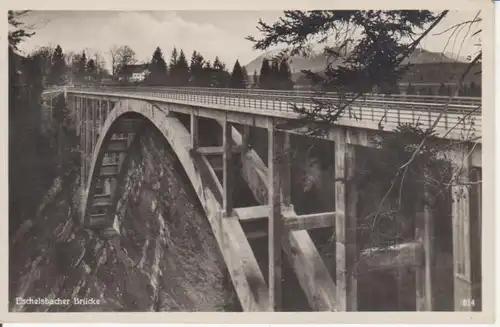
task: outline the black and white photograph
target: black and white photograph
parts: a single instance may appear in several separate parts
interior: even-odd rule
[[[484,259],[494,262],[493,250],[483,249],[483,159],[482,150],[484,19],[489,13],[479,6],[477,10],[365,9],[259,10],[8,10],[8,267],[8,313],[55,312],[480,312],[484,311]]]

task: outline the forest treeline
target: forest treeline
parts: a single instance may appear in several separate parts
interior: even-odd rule
[[[182,49],[178,50],[174,47],[167,62],[161,48],[159,46],[154,50],[150,62],[139,64],[134,51],[128,46],[113,47],[109,53],[111,60],[111,72],[107,69],[103,56],[98,53],[90,55],[84,50],[79,53],[69,52],[65,54],[59,44],[53,49],[46,47],[42,47],[31,54],[32,57],[38,57],[40,68],[44,73],[46,85],[61,85],[71,83],[100,83],[106,80],[129,84],[132,72],[136,69],[147,72],[141,84],[156,86],[182,86],[232,88],[240,88],[255,87],[267,89],[293,89],[291,70],[288,60],[284,57],[263,60],[260,72],[254,71],[251,79],[243,65],[237,59],[230,71],[217,55],[213,61],[208,60],[199,52],[194,50],[189,60]]]

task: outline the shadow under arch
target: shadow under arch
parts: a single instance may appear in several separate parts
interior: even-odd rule
[[[269,311],[268,298],[268,289],[262,274],[248,242],[242,242],[247,238],[238,220],[221,217],[222,206],[217,190],[220,186],[206,178],[202,171],[208,169],[210,176],[215,176],[212,166],[203,167],[203,161],[192,153],[190,133],[176,116],[169,113],[168,104],[154,105],[146,101],[127,99],[116,102],[112,111],[108,113],[93,151],[89,173],[82,196],[80,219],[83,224],[89,219],[87,215],[92,204],[90,200],[93,194],[102,164],[103,158],[112,136],[115,132],[114,127],[118,125],[120,121],[129,118],[140,118],[151,124],[161,133],[172,149],[191,184],[192,188],[196,194],[214,234],[232,279],[242,307],[244,311]]]

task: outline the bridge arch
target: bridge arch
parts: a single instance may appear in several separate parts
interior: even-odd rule
[[[112,111],[108,113],[104,124],[101,128],[99,137],[94,148],[82,200],[81,215],[82,223],[86,222],[88,213],[92,204],[91,197],[95,188],[99,176],[99,172],[102,167],[104,155],[107,151],[108,146],[112,141],[112,137],[114,133],[120,133],[120,130],[116,128],[121,122],[132,119],[136,120],[143,119],[143,124],[135,124],[129,132],[138,133],[144,124],[151,124],[158,129],[170,145],[177,156],[189,179],[209,220],[215,219],[221,209],[221,207],[216,195],[203,179],[195,161],[191,155],[191,143],[190,134],[178,118],[169,115],[168,109],[139,100],[126,99],[116,103]]]
[[[81,222],[85,225],[89,217],[89,211],[92,207],[93,197],[96,185],[103,163],[103,159],[114,133],[121,132],[114,127],[120,126],[120,122],[130,119],[142,119],[143,123],[151,124],[161,133],[176,155],[196,194],[214,234],[232,279],[241,304],[245,311],[265,311],[269,310],[267,298],[268,290],[262,274],[248,244],[240,244],[239,240],[244,239],[245,235],[238,221],[233,219],[222,219],[221,215],[222,207],[219,193],[222,193],[220,183],[207,179],[211,176],[216,177],[215,173],[210,165],[203,165],[203,161],[195,155],[192,149],[190,132],[176,116],[169,114],[168,105],[154,105],[143,100],[125,99],[115,103],[114,108],[109,112],[103,125],[100,129],[100,135],[94,147],[91,161],[89,165],[89,172],[82,195],[80,211]],[[143,125],[137,125],[135,132],[139,132]],[[245,257],[245,263],[234,259]],[[207,176],[201,172],[209,170]],[[112,225],[112,221],[108,221],[108,226]],[[115,219],[108,216],[107,219]],[[248,289],[252,290],[249,294]]]

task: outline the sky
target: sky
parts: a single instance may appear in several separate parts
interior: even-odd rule
[[[256,27],[259,18],[268,23],[274,22],[282,15],[282,11],[189,11],[32,11],[22,19],[27,25],[34,25],[36,34],[24,42],[19,48],[26,54],[41,46],[60,44],[64,51],[80,52],[85,49],[93,53],[98,52],[103,55],[109,68],[109,49],[114,45],[128,45],[136,52],[138,61],[149,62],[157,45],[161,48],[167,61],[174,46],[178,49],[183,49],[189,59],[194,49],[201,52],[205,59],[212,61],[217,56],[231,69],[237,58],[244,66],[263,52],[253,50],[251,41],[244,40],[246,36],[251,35],[258,38],[260,34]],[[448,15],[422,43],[423,48],[431,51],[451,53],[455,56],[465,57],[476,52],[474,45],[480,42],[477,38],[465,38],[465,43],[461,45],[463,37],[467,34],[467,27],[458,35],[454,45],[453,41],[445,48],[450,32],[443,35],[433,35],[457,23],[474,19],[477,11],[452,11]],[[476,28],[472,28],[471,35]]]

